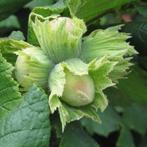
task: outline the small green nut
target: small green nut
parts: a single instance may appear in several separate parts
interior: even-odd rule
[[[34,47],[31,47],[24,49],[20,51],[17,53],[18,55],[15,66],[15,72],[16,78],[21,86],[26,90],[34,84],[34,83],[44,88],[47,87],[47,83],[49,74],[50,71],[53,66],[53,64],[43,52],[40,48]]]
[[[72,33],[74,30],[74,26],[75,28],[74,24],[75,25],[72,19],[71,19],[67,17],[59,17],[55,19],[50,22],[50,26],[52,29],[52,31],[56,31],[60,26],[61,24],[64,25],[64,29],[69,33]]]
[[[78,107],[80,106],[84,106],[89,104],[93,102],[95,95],[95,89],[93,80],[89,75],[85,75],[79,76],[71,74],[73,73],[68,72],[67,74],[66,72],[66,83],[65,85],[63,94],[61,98],[63,101],[72,106]]]

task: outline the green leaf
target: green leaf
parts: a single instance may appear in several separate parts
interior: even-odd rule
[[[147,70],[147,56],[139,56],[138,58],[138,62],[141,68],[145,70],[146,72]]]
[[[140,147],[146,147],[147,145],[147,140],[146,142],[147,138],[146,136],[144,137],[143,137],[139,146]]]
[[[136,50],[142,55],[145,56],[147,55],[147,23],[146,19],[142,21],[134,21],[130,23],[128,23],[124,26],[122,30],[125,32],[130,33],[131,33],[132,37],[130,40],[132,45],[134,45]]]
[[[142,5],[144,6],[136,6],[136,8],[140,15],[145,16],[143,17],[147,17],[147,5]]]
[[[12,15],[7,18],[1,21],[0,22],[0,35],[1,37],[4,36],[8,35],[11,31],[15,29],[15,30],[20,29],[20,25],[18,19],[15,15]]]
[[[76,124],[71,124],[66,128],[61,140],[60,145],[59,147],[76,147],[74,146],[79,147],[99,147],[99,145],[84,131],[81,126],[75,123]]]
[[[21,99],[21,97],[19,91],[18,85],[13,79],[11,76],[12,76],[12,72],[13,68],[12,65],[11,65],[3,58],[1,54],[0,55],[0,118],[6,114],[10,113],[8,112],[10,111],[18,105]]]
[[[24,5],[28,2],[32,0],[18,0],[20,1],[16,0],[1,0],[0,3],[0,9],[1,7],[0,12],[0,20],[5,18],[9,16],[10,14],[14,13],[18,10]]]
[[[51,15],[58,14],[62,13],[66,7],[63,1],[64,0],[58,0],[55,4],[43,7],[35,7],[32,11],[32,15],[37,15],[43,18],[43,17],[47,17]]]
[[[8,38],[16,40],[25,40],[25,38],[22,32],[20,31],[12,31],[10,35],[9,34]]]
[[[123,118],[124,123],[126,124],[129,129],[132,129],[143,135],[144,135],[147,129],[147,117],[146,113],[147,115],[147,110],[145,106],[144,107],[139,105],[133,105],[131,106],[130,106],[126,108],[125,107]]]
[[[4,27],[9,28],[16,28],[16,29],[20,28],[20,25],[18,19],[15,15],[12,15],[10,16],[4,20],[0,21],[0,28],[6,28]]]
[[[99,17],[99,24],[101,27],[110,26],[111,26],[122,23],[122,19],[117,13],[119,11],[115,10],[118,11],[115,13],[110,12],[112,11],[108,12],[102,16]],[[89,23],[89,27],[90,29],[90,25]],[[97,21],[96,23],[98,23]],[[121,12],[121,9],[120,10]]]
[[[53,3],[54,0],[33,0],[24,7],[26,7],[32,9],[36,7],[40,7],[47,6]]]
[[[147,75],[146,71],[142,70],[137,64],[134,67],[133,65],[132,71],[128,76],[128,78],[123,80],[120,80],[118,86],[117,84],[117,88],[110,89],[107,90],[107,94],[110,100],[113,105],[127,107],[125,106],[130,106],[131,103],[134,102],[145,105],[146,104],[147,104],[146,88],[147,82]]]
[[[113,108],[109,106],[104,112],[98,113],[101,120],[101,123],[97,123],[89,119],[84,118],[84,119],[81,120],[83,126],[87,129],[90,134],[95,134],[95,133],[103,136],[108,137],[108,135],[112,132],[117,131],[115,130],[119,130],[120,126],[120,121],[121,121],[119,116]]]
[[[49,110],[47,100],[48,99],[44,92],[35,86],[33,86],[24,96],[24,98],[20,106],[13,111],[7,116],[0,120],[0,146],[11,147],[41,147],[45,146],[44,147],[49,145],[50,132],[51,130],[49,118]]]
[[[133,140],[133,136],[132,136],[130,131],[125,127],[124,126],[121,130],[120,135],[117,142],[117,147],[135,147],[134,141]]]
[[[135,0],[111,0],[113,1],[107,0],[66,0],[66,3],[70,11],[71,15],[75,15],[80,18],[84,19],[85,21],[89,21],[98,16],[99,16],[109,10],[113,9],[117,9],[124,5],[125,4],[129,3],[130,2],[137,1]]]

